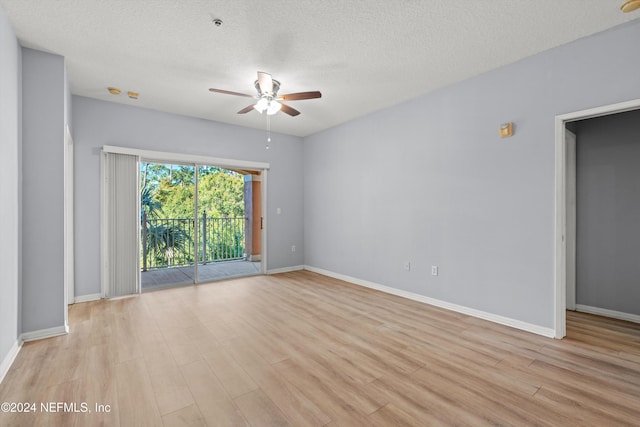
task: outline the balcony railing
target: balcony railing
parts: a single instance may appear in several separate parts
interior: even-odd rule
[[[149,219],[143,213],[141,235],[141,266],[142,270],[192,265],[194,261],[194,242],[198,246],[198,262],[204,264],[221,261],[237,260],[246,258],[245,246],[245,234],[246,218],[219,218],[209,217],[204,213],[198,220],[199,231],[198,242],[194,241],[194,218],[157,218]]]

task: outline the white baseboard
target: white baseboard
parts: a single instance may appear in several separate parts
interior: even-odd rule
[[[74,303],[88,302],[91,301],[99,300],[103,297],[102,296],[100,293],[92,294],[91,294],[80,296],[74,298]]]
[[[348,276],[311,266],[305,265],[304,269],[347,282],[413,300],[478,318],[547,337],[551,338],[555,337],[555,331],[551,328],[547,328],[521,321],[471,308],[409,292],[368,281]]]
[[[286,267],[280,268],[267,270],[266,274],[276,274],[289,272],[302,270],[306,268],[304,267],[306,266],[300,265],[296,266]]]
[[[17,339],[12,346],[0,364],[0,384],[1,384],[18,354],[22,346],[22,340]]]
[[[576,304],[576,311],[608,317],[632,322],[636,323],[640,323],[640,315],[622,312],[601,308],[589,306],[578,304]]]
[[[42,339],[63,335],[68,334],[69,330],[68,325],[64,325],[66,326],[61,326],[45,329],[33,331],[32,332],[22,333],[20,339],[24,342],[32,341]]]

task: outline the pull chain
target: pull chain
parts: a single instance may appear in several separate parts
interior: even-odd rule
[[[270,115],[267,115],[267,139],[266,150],[269,150],[269,144],[271,141],[270,122]]]

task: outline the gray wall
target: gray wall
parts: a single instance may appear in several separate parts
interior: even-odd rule
[[[63,211],[64,189],[65,68],[63,57],[34,50],[22,48],[23,88],[23,113],[22,216],[22,333],[64,326],[64,290]]]
[[[640,315],[640,109],[632,112],[602,117],[578,122],[577,135],[577,242],[576,263],[577,303],[584,305]]]
[[[20,242],[20,190],[21,108],[21,50],[4,10],[0,6],[0,184],[0,222],[3,226],[3,242],[0,246],[0,363],[4,360],[12,346],[16,343],[20,333],[19,316],[20,268],[19,264]]]
[[[100,185],[100,148],[104,145],[111,145],[160,151],[184,153],[230,159],[266,162],[270,164],[267,193],[268,211],[267,232],[268,236],[268,269],[296,266],[303,263],[303,251],[291,252],[291,245],[303,248],[302,149],[301,138],[273,133],[270,149],[265,150],[267,132],[113,103],[73,96],[72,101],[74,149],[75,155],[75,288],[76,296],[100,293]],[[281,215],[276,215],[276,208],[281,208]]]
[[[306,138],[304,142],[304,182],[305,264],[548,328],[554,327],[554,117],[559,114],[640,98],[640,52],[636,46],[640,33],[640,20],[636,21],[532,57]],[[499,123],[515,122],[515,136],[504,139],[497,138]],[[431,265],[440,266],[440,276],[430,276]],[[411,272],[403,271],[403,260],[411,260]]]

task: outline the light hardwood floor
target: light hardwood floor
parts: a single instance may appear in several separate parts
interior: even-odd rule
[[[70,308],[70,335],[25,344],[0,387],[0,402],[37,402],[36,413],[0,414],[0,425],[105,426],[205,426],[361,426],[496,425],[611,426],[640,424],[640,325],[583,314],[568,312],[567,339],[553,340],[302,271],[270,276],[259,276],[148,293],[134,298],[76,304]],[[48,413],[40,411],[40,402],[86,402],[92,413]],[[95,404],[110,405],[110,413],[95,413]]]

